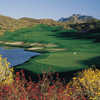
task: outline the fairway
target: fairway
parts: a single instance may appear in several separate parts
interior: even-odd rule
[[[95,41],[95,37],[91,39],[90,37],[89,39],[87,38],[92,36],[91,35],[90,33],[85,34],[77,33],[76,31],[72,30],[65,30],[60,28],[62,27],[43,25],[41,24],[31,28],[25,28],[18,30],[14,32],[6,32],[4,36],[0,37],[0,40],[3,41],[17,41],[23,42],[29,45],[33,43],[39,43],[41,48],[43,46],[46,44],[52,44],[57,46],[45,47],[43,47],[46,52],[47,53],[41,53],[41,55],[34,58],[32,58],[27,62],[21,65],[16,66],[16,68],[23,68],[30,71],[37,73],[40,73],[44,71],[49,71],[62,72],[68,71],[81,69],[89,67],[91,67],[91,65],[99,66],[100,64],[100,57],[99,59],[100,53],[100,43],[93,42]],[[64,51],[55,51],[51,52],[50,49],[52,50],[56,50],[57,48],[60,49],[64,49]],[[25,48],[24,46],[23,44],[23,48]],[[39,47],[37,46],[35,47],[37,48]],[[34,49],[35,46],[33,46]],[[97,36],[98,38],[98,33]],[[37,50],[36,52],[38,52]]]
[[[52,71],[57,72],[61,72],[72,71],[86,68],[91,67],[93,66],[91,65],[95,65],[99,63],[100,65],[100,63],[95,61],[95,58],[94,61],[90,62],[89,62],[85,64],[85,61],[87,61],[98,56],[98,53],[84,52],[79,52],[76,54],[75,54],[72,52],[57,52],[59,53],[54,53],[44,54],[35,58],[33,58],[28,62],[22,65],[16,67],[19,68],[23,68],[30,71],[37,73],[40,73],[45,71],[47,72]],[[100,60],[99,58],[98,60]]]
[[[80,61],[92,58],[93,57],[95,57],[99,55],[96,53],[88,53],[84,52],[86,53],[82,52],[75,54],[72,53],[74,52],[63,52],[61,53],[55,53],[48,55],[49,56],[43,59],[40,59],[36,60],[36,62],[45,64],[54,65],[61,67],[70,67],[68,68],[76,66],[79,67],[77,66],[82,66],[80,63]]]

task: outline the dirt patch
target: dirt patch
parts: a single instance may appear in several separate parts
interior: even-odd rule
[[[16,45],[17,46],[24,45],[24,42],[6,42],[3,44],[12,45]]]
[[[45,44],[45,47],[57,47],[57,45],[55,44]]]
[[[45,47],[45,51],[46,50],[50,52],[63,51],[67,50],[64,48],[54,48],[59,46],[55,44],[48,44],[50,43],[46,44],[38,43],[39,42],[34,43],[30,43],[18,42],[10,42],[0,41],[1,44],[3,44],[15,46],[23,46],[27,45],[28,46],[32,46],[26,49],[32,51],[40,50],[44,50]]]
[[[65,51],[67,49],[63,48],[55,48],[51,49],[47,49],[47,50],[52,52],[61,51]]]
[[[45,44],[37,43],[31,43],[30,46],[45,46]]]
[[[42,47],[34,47],[30,48],[27,48],[27,50],[40,50],[44,48]]]
[[[37,46],[50,47],[57,47],[57,45],[55,44],[48,44],[36,43],[31,43],[30,46]]]
[[[5,42],[4,41],[0,41],[0,44],[4,44]]]

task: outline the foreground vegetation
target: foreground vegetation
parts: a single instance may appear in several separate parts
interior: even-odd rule
[[[95,68],[91,68],[78,73],[76,74],[78,75],[74,76],[71,81],[67,83],[63,82],[66,80],[61,81],[61,80],[58,73],[56,73],[56,78],[53,77],[53,74],[55,73],[43,73],[43,74],[41,77],[39,73],[38,76],[38,81],[36,82],[31,80],[33,79],[28,75],[28,78],[26,78],[26,73],[25,75],[24,70],[22,70],[18,72],[17,71],[15,75],[13,72],[11,67],[10,69],[8,66],[8,61],[4,62],[5,59],[1,57],[0,63],[0,71],[2,68],[6,68],[2,71],[6,72],[10,71],[11,74],[8,74],[6,78],[6,79],[5,78],[6,74],[0,73],[0,75],[3,77],[0,77],[0,100],[99,100],[100,98],[100,70]],[[8,79],[9,76],[9,81]],[[4,80],[2,80],[3,78]],[[4,81],[6,80],[6,82]],[[9,69],[6,69],[7,68]]]

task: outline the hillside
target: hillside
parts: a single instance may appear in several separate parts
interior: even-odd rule
[[[72,24],[70,24],[70,27],[74,29],[79,31],[80,32],[90,32],[94,33],[98,32],[96,33],[100,32],[100,20],[96,21],[94,21],[82,23]]]
[[[73,15],[67,18],[65,18],[63,17],[58,20],[58,22],[63,22],[76,24],[77,23],[83,23],[99,20],[91,16],[82,15],[78,14],[73,14]]]
[[[17,20],[13,18],[6,16],[0,15],[0,33],[1,35],[4,31],[5,33],[5,30],[11,30],[12,31],[14,26],[16,25]]]
[[[52,26],[63,26],[65,28],[69,28],[69,26],[63,23],[55,21],[56,20],[50,19],[37,19],[24,17],[19,19],[15,19],[7,16],[0,15],[0,34],[2,34],[6,31],[9,30],[10,31],[14,31],[21,28],[31,27],[36,25],[39,24],[46,24]]]
[[[14,31],[18,29],[30,27],[34,26],[38,24],[46,24],[50,26],[61,26],[66,29],[75,29],[80,31],[80,29],[81,31],[83,27],[80,27],[83,26],[89,28],[90,28],[91,24],[95,27],[95,24],[92,23],[96,23],[100,22],[99,20],[90,16],[81,15],[77,14],[73,14],[73,15],[67,18],[62,18],[58,20],[60,21],[58,21],[51,19],[37,19],[25,17],[18,19],[13,18],[6,16],[0,15],[0,34],[3,34],[4,32],[9,30],[10,31]],[[80,24],[85,24],[83,25],[79,26]],[[87,23],[88,25],[90,27],[87,27]],[[86,29],[89,30],[91,29]]]

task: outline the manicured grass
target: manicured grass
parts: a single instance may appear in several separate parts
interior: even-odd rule
[[[37,25],[37,26],[30,28],[21,29],[14,32],[6,32],[4,36],[0,37],[0,40],[5,41],[22,41],[30,43],[38,42],[43,43],[50,43],[57,44],[59,48],[64,48],[67,50],[63,52],[63,51],[58,52],[50,53],[43,54],[37,57],[33,58],[28,62],[25,63],[25,64],[15,67],[18,68],[23,68],[29,70],[33,72],[39,73],[45,71],[51,71],[49,70],[61,72],[66,71],[79,69],[87,67],[89,65],[95,64],[94,62],[90,64],[90,62],[88,63],[84,63],[84,61],[87,61],[91,59],[95,59],[98,61],[100,61],[99,57],[98,60],[97,60],[96,56],[97,58],[100,54],[100,43],[96,43],[95,40],[96,35],[93,39],[93,34],[91,39],[91,35],[90,33],[84,34],[77,33],[76,31],[72,30],[64,30],[60,28],[62,27],[58,27],[54,26],[52,27],[45,25]],[[75,55],[72,53],[74,52],[78,53]]]
[[[77,54],[73,54],[73,52],[59,52],[57,53],[52,53],[46,54],[33,58],[28,62],[24,64],[17,67],[18,68],[23,68],[31,71],[37,73],[39,73],[47,71],[62,72],[76,70],[90,67],[95,64],[93,63],[88,62],[86,66],[84,63],[84,61],[98,56],[98,53],[93,53],[89,52],[91,53],[85,52],[77,52]],[[87,65],[92,65],[90,66]]]
[[[77,52],[75,53],[77,54],[73,54],[76,52],[61,52],[62,53],[58,52],[60,53],[54,53],[49,55],[45,58],[43,59],[39,59],[35,60],[36,62],[45,64],[54,65],[61,67],[65,67],[69,66],[69,69],[71,67],[78,66],[76,67],[81,66],[80,61],[92,58],[93,57],[95,57],[99,55],[97,53],[93,53],[81,52]]]

